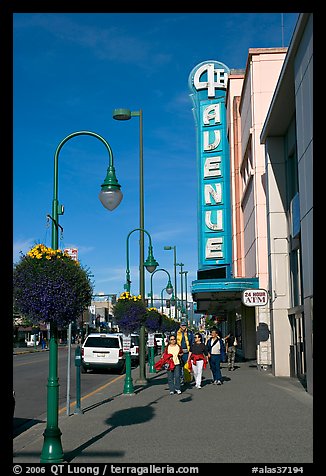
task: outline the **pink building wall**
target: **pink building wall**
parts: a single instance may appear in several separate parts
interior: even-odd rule
[[[244,74],[238,73],[237,74],[231,73],[228,78],[228,82],[226,98],[227,118],[227,131],[230,148],[231,195],[232,245],[232,257],[233,277],[238,278],[245,277],[244,269],[243,236],[243,215],[241,209],[240,197],[241,185],[240,165],[241,155],[241,140],[240,119],[239,110],[240,96],[243,84]]]
[[[243,179],[241,201],[244,217],[244,234],[245,272],[247,277],[259,277],[260,286],[266,289],[268,285],[267,234],[266,210],[265,173],[265,148],[260,142],[260,135],[286,53],[287,48],[254,48],[249,50],[240,104],[241,130],[242,154],[240,168],[242,178],[247,174],[246,183]]]
[[[288,48],[251,48],[248,53],[248,57],[244,75],[230,75],[229,80],[227,98],[227,114],[230,149],[231,172],[232,214],[233,255],[234,277],[259,277],[259,287],[268,290],[268,261],[267,240],[265,164],[265,148],[260,142],[260,136],[286,54]],[[257,364],[263,367],[271,365],[271,347],[270,338],[260,341],[258,335],[257,356]],[[269,306],[255,308],[256,329],[266,325],[270,330],[270,319]]]

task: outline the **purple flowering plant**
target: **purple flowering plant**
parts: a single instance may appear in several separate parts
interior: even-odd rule
[[[152,307],[154,308],[148,308],[146,313],[145,320],[144,324],[148,332],[152,333],[158,331],[160,331],[161,327],[162,319],[162,314],[158,312],[157,308]]]
[[[125,333],[130,333],[138,331],[141,325],[144,323],[146,315],[146,307],[142,300],[140,295],[136,296],[131,295],[129,292],[123,292],[119,297],[113,309],[113,313],[120,330]]]
[[[14,265],[13,276],[13,290],[14,308],[26,318],[30,319],[35,324],[40,322],[53,323],[59,326],[65,326],[78,318],[91,302],[93,290],[89,271],[82,267],[79,262],[72,259],[67,253],[47,247],[42,244],[36,244],[27,254],[22,256],[18,263]]]

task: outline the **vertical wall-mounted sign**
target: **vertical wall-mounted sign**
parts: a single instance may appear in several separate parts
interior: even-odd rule
[[[189,86],[194,107],[193,109],[197,131],[197,159],[198,181],[198,269],[202,270],[215,267],[225,267],[225,277],[229,279],[231,271],[231,233],[230,176],[229,149],[227,135],[225,100],[227,82],[229,68],[222,63],[215,61],[206,61],[197,65],[191,72],[189,78]]]

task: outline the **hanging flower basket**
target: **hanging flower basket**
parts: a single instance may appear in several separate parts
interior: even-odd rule
[[[156,308],[148,308],[146,313],[145,320],[144,324],[148,332],[151,333],[157,332],[161,330],[162,316],[158,311]]]
[[[144,322],[146,314],[146,309],[145,305],[142,300],[140,295],[136,296],[131,295],[129,292],[123,292],[118,299],[113,309],[113,313],[120,330],[125,333],[130,333],[138,331],[140,327]]]
[[[161,327],[161,331],[164,333],[168,332],[172,332],[176,331],[179,327],[179,323],[173,319],[169,318],[169,317],[163,314],[162,319]]]
[[[83,268],[78,261],[73,260],[69,255],[59,250],[54,250],[42,244],[37,244],[27,254],[22,256],[19,262],[14,265],[13,276],[13,296],[15,309],[34,323],[44,322],[51,323],[64,327],[78,318],[91,302],[93,292],[93,288],[88,271]]]

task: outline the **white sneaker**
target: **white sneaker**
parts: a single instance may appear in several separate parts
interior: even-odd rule
[[[170,395],[174,395],[174,391],[173,393],[171,390]]]
[[[177,394],[181,394],[181,390],[177,390],[176,392]]]
[[[197,385],[196,388],[200,389],[201,387],[201,385]]]

